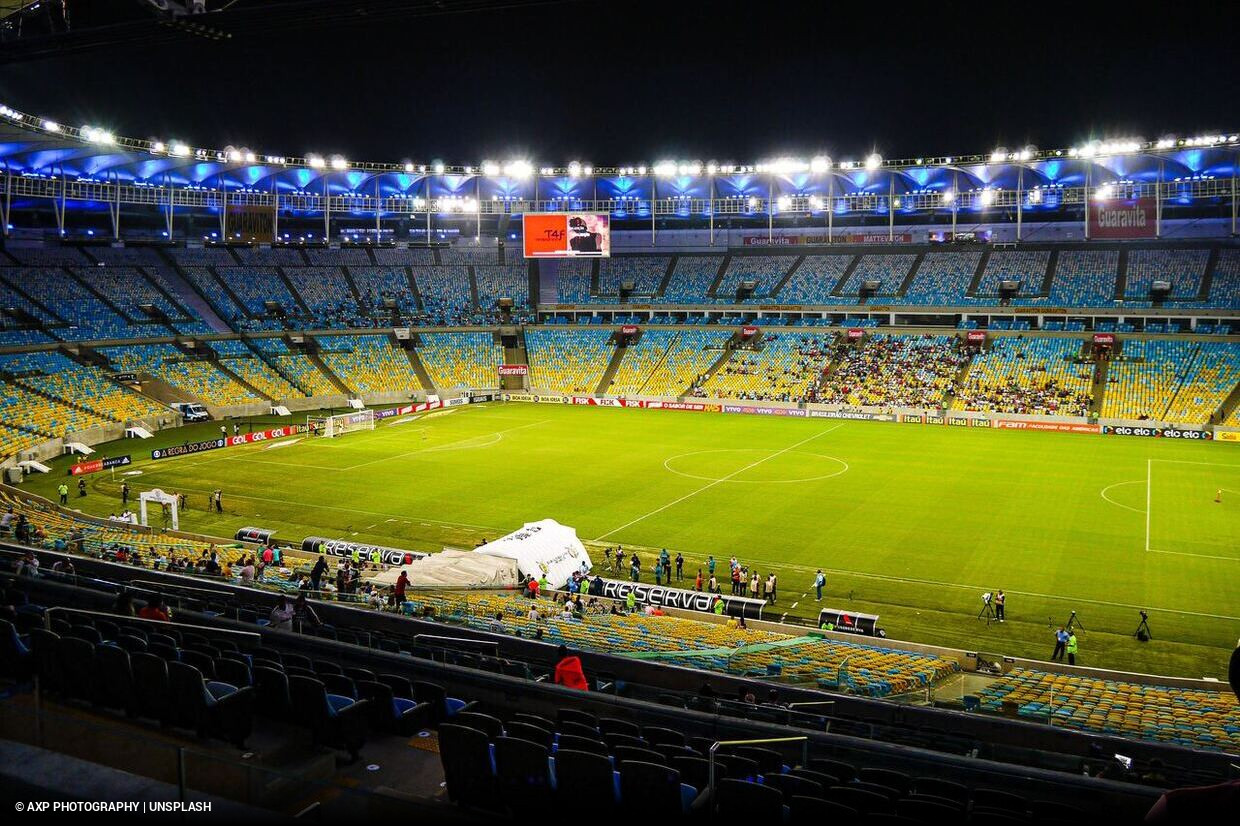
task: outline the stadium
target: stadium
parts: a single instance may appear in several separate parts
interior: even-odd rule
[[[147,137],[124,134],[105,105],[79,124],[76,105],[16,94],[8,83],[0,110],[0,588],[4,595],[0,730],[5,797],[72,813],[120,812],[288,821],[407,817],[466,823],[529,816],[529,799],[610,818],[874,822],[1196,822],[1240,783],[1240,139],[1234,122],[1146,138],[1096,131],[1072,144],[987,147],[984,130],[965,154],[785,153],[728,162],[685,155],[547,162],[535,151],[368,161],[290,146],[202,145],[177,126]],[[216,48],[283,27],[288,9],[138,0],[123,19],[15,3],[0,27],[1,63],[98,55],[133,36],[157,49]],[[305,29],[487,16],[527,27],[577,4],[356,2],[364,23],[318,0],[306,4]]]

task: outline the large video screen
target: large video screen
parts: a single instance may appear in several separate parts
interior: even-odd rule
[[[524,256],[530,258],[608,257],[610,253],[610,233],[609,216],[590,213],[540,213],[523,215]]]

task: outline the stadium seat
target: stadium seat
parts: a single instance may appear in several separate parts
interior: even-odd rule
[[[575,809],[581,801],[588,801],[590,816],[594,818],[605,818],[616,813],[618,809],[616,776],[611,761],[607,756],[560,747],[555,753],[554,767],[559,803],[567,809]]]
[[[495,763],[490,742],[486,734],[475,729],[455,724],[444,724],[438,728],[438,739],[448,796],[451,801],[467,807],[496,810],[504,808],[503,798],[498,795],[498,785],[495,775]]]
[[[313,742],[343,749],[355,760],[366,739],[365,719],[367,702],[329,694],[321,681],[305,676],[289,676],[288,681],[289,692],[294,718],[311,732]]]
[[[726,778],[716,782],[715,802],[719,815],[740,822],[751,821],[773,823],[783,822],[784,816],[784,797],[780,789],[750,781]]]
[[[548,748],[540,744],[516,737],[500,736],[492,741],[497,779],[503,794],[511,800],[526,799],[528,795],[549,795],[553,790]]]

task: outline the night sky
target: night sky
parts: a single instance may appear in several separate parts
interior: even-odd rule
[[[1175,3],[1146,14],[1146,4],[1108,4],[1105,16],[1051,3],[782,3],[628,2],[602,0],[294,32],[240,34],[227,44],[187,39],[168,47],[95,51],[0,68],[0,101],[75,125],[99,124],[123,135],[181,140],[211,148],[236,145],[271,154],[339,153],[353,160],[473,163],[527,157],[537,163],[637,164],[666,158],[751,162],[784,154],[858,159],[874,149],[889,158],[988,151],[996,147],[1065,147],[1092,137],[1156,137],[1240,129],[1240,54],[1235,3]]]

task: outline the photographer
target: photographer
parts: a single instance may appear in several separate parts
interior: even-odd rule
[[[1005,607],[1005,595],[1002,589],[999,589],[994,599],[995,611],[995,616],[998,622],[1004,622],[1005,614],[1004,605]]]

